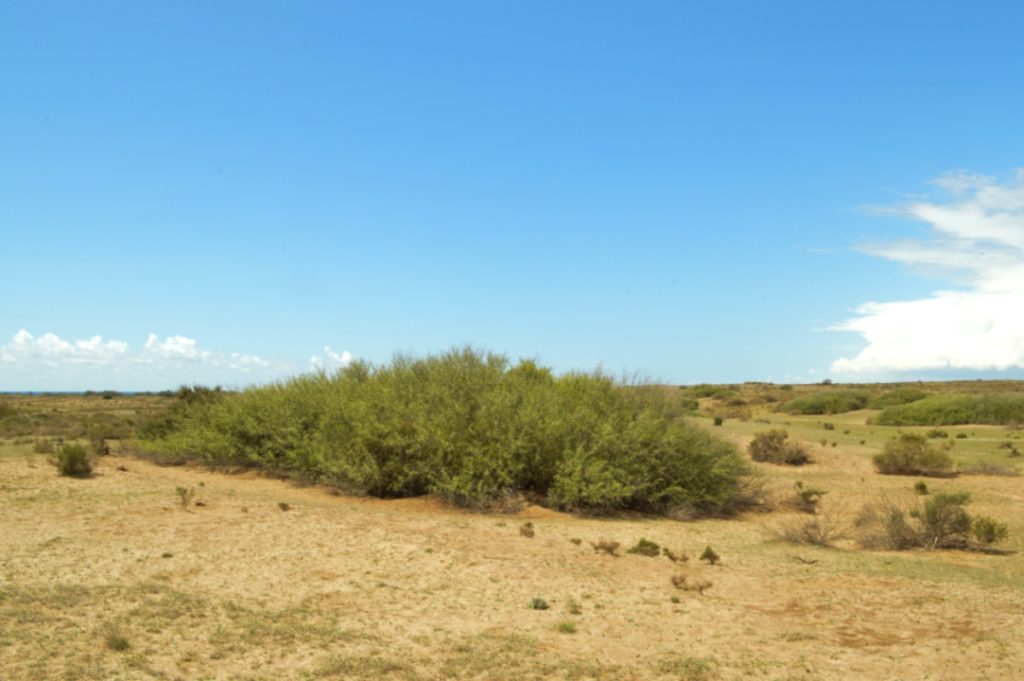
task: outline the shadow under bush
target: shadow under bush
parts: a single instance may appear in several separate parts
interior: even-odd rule
[[[180,401],[162,420],[139,433],[148,448],[175,458],[184,457],[217,465],[250,466],[294,475],[383,498],[434,494],[461,506],[486,507],[520,493],[563,510],[599,513],[625,509],[667,513],[684,507],[698,513],[720,513],[744,500],[748,468],[733,446],[688,423],[684,417],[692,411],[692,399],[683,392],[655,386],[624,386],[599,373],[556,375],[528,359],[513,366],[502,356],[462,349],[419,359],[399,355],[382,367],[357,361],[333,375],[315,374],[245,391]]]

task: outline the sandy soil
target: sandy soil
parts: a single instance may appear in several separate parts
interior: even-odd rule
[[[301,679],[305,678],[500,679],[1011,679],[1024,671],[1024,586],[1020,556],[957,552],[867,552],[848,544],[833,550],[777,542],[774,530],[798,513],[753,514],[740,520],[582,519],[531,506],[516,515],[484,515],[453,510],[426,499],[386,501],[346,497],[252,474],[232,475],[185,467],[169,468],[118,455],[101,458],[94,478],[63,479],[28,445],[0,445],[0,679]],[[852,485],[871,474],[863,459],[832,449],[819,452],[819,463],[798,473],[771,473],[770,486],[784,491],[798,475]],[[630,547],[643,537],[690,556],[686,564],[636,555],[597,554],[589,543],[608,538]],[[986,480],[993,505],[1021,503],[1021,478]],[[670,578],[679,574],[713,583],[703,594],[674,588]],[[721,565],[709,566],[696,558],[709,543],[722,557]],[[192,488],[200,505],[180,506],[177,487]],[[907,481],[869,481],[864,487],[906,486]],[[533,598],[546,599],[548,610],[528,608]],[[535,526],[532,539],[518,531],[527,520]],[[836,507],[859,500],[850,492]]]

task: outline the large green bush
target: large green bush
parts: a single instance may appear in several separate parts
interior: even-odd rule
[[[873,422],[880,425],[909,426],[914,425],[941,425],[986,424],[1003,425],[1024,423],[1024,393],[991,393],[974,395],[940,395],[929,397],[907,404],[887,408],[874,418]]]
[[[929,394],[920,388],[906,387],[899,387],[886,392],[876,397],[870,401],[870,407],[879,409],[911,403],[926,398]]]
[[[953,462],[948,452],[933,447],[924,435],[908,433],[904,433],[886,442],[882,452],[872,458],[877,471],[884,474],[934,476],[939,477],[953,475]]]
[[[383,367],[357,362],[330,376],[321,373],[232,394],[220,393],[193,400],[181,399],[162,420],[143,429],[141,435],[150,448],[169,458],[198,460],[218,465],[253,466],[296,475],[383,498],[433,494],[462,506],[485,506],[514,494],[524,494],[568,511],[603,512],[626,509],[660,512],[679,507],[708,512],[730,508],[740,498],[747,468],[733,446],[689,424],[684,417],[692,410],[692,399],[681,391],[652,386],[624,386],[599,373],[558,376],[529,360],[512,365],[503,357],[465,349],[419,359],[399,356]]]
[[[830,390],[797,398],[782,405],[782,411],[790,414],[817,415],[829,415],[863,409],[868,406],[870,396],[868,392],[860,390]]]

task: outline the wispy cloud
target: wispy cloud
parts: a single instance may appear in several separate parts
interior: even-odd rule
[[[0,389],[33,390],[114,387],[125,389],[147,389],[173,387],[178,384],[196,382],[230,384],[263,382],[295,374],[308,369],[297,362],[271,359],[241,352],[220,352],[204,349],[195,339],[179,335],[168,336],[162,340],[155,334],[149,334],[143,345],[132,348],[127,342],[94,336],[85,340],[66,340],[51,332],[37,337],[22,328],[6,343],[0,345]],[[348,351],[338,353],[325,346],[325,358],[315,357],[314,368],[331,369],[347,365],[353,358]]]
[[[868,344],[858,355],[833,361],[832,371],[842,373],[882,373],[943,369],[998,370],[1024,367],[1024,237],[1024,171],[1018,171],[1004,183],[990,177],[960,172],[946,175],[935,182],[943,194],[940,200],[913,202],[890,208],[888,212],[931,225],[933,232],[931,239],[872,245],[862,249],[869,254],[925,270],[957,284],[959,288],[937,291],[925,299],[891,302],[867,302],[856,309],[857,315],[832,329],[859,333]]]

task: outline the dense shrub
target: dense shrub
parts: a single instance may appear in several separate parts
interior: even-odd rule
[[[55,458],[55,464],[60,474],[64,476],[73,477],[88,477],[92,472],[92,466],[87,451],[83,446],[76,444],[64,444],[57,450]]]
[[[903,387],[891,390],[875,398],[870,401],[870,407],[879,409],[911,403],[928,397],[928,393],[918,388]]]
[[[782,405],[782,411],[790,414],[817,415],[829,415],[863,409],[868,406],[870,396],[869,392],[858,390],[831,390],[796,398]]]
[[[697,398],[707,398],[724,399],[736,396],[737,392],[735,388],[723,385],[703,384],[698,384],[684,388],[686,392],[690,397]]]
[[[788,435],[785,430],[775,429],[756,433],[748,448],[751,458],[755,461],[791,465],[800,465],[808,463],[811,459],[805,448],[798,443],[788,441]]]
[[[873,460],[876,470],[883,474],[906,475],[941,476],[951,475],[953,471],[953,463],[949,454],[932,446],[923,435],[904,433],[886,442],[882,452],[874,456]]]
[[[1010,425],[1024,421],[1024,393],[991,393],[974,395],[942,395],[929,397],[907,404],[886,408],[872,420],[875,424],[900,426],[923,425],[939,426],[945,425],[981,424]]]
[[[421,359],[399,356],[383,367],[356,362],[333,375],[320,373],[238,393],[185,391],[160,421],[149,424],[139,433],[149,447],[171,458],[188,458],[219,465],[262,467],[381,497],[433,494],[462,506],[485,506],[519,492],[571,511],[604,512],[625,509],[660,512],[686,507],[704,513],[725,511],[739,499],[747,468],[732,445],[686,423],[693,401],[682,391],[668,391],[656,386],[624,386],[599,373],[556,375],[530,360],[511,366],[504,357],[463,349]]]

